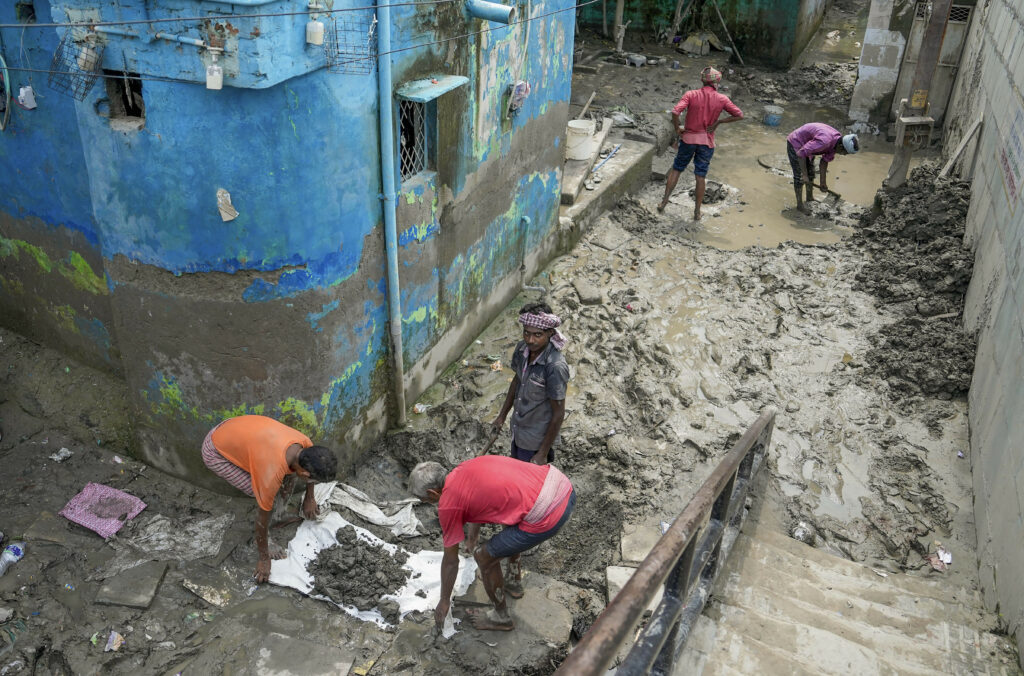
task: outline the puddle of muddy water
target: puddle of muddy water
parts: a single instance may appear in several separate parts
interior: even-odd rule
[[[793,64],[794,69],[821,63],[834,63],[859,59],[862,51],[862,46],[870,8],[867,2],[860,7],[854,6],[847,7],[833,6],[826,14],[819,28],[803,52]]]
[[[692,167],[683,173],[666,213],[687,226],[687,238],[723,249],[738,249],[749,246],[773,247],[787,240],[807,244],[829,244],[838,242],[853,231],[848,226],[816,216],[807,216],[797,212],[790,170],[786,156],[786,135],[797,127],[811,121],[825,122],[841,130],[845,128],[846,114],[838,109],[811,105],[788,104],[779,127],[769,127],[760,122],[763,106],[756,104],[745,110],[745,120],[722,129],[717,135],[717,145],[707,180],[727,184],[739,190],[738,198],[722,204],[704,206],[701,224],[694,226],[691,219],[693,202],[687,193],[693,184]],[[870,207],[892,161],[892,145],[879,136],[861,135],[862,152],[849,156],[838,156],[829,166],[829,187],[842,195],[843,200],[857,206]],[[654,181],[643,193],[640,200],[657,204],[663,190],[663,181]],[[675,153],[669,150],[655,159],[655,173],[664,174],[670,167]],[[931,157],[931,153],[919,153],[914,156],[913,167]],[[762,162],[777,167],[779,171],[768,170]],[[817,189],[814,194],[819,201],[825,196]]]

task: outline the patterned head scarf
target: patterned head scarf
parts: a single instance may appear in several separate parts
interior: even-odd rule
[[[519,323],[525,327],[545,329],[554,329],[554,333],[551,337],[550,341],[556,349],[561,351],[568,342],[568,338],[558,331],[557,327],[561,325],[562,321],[560,317],[554,314],[548,313],[531,313],[521,313],[518,318]]]
[[[716,89],[722,78],[722,73],[719,71],[709,66],[704,68],[701,72],[701,81],[705,84],[715,87]]]

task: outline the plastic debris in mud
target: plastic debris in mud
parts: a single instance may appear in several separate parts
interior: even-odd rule
[[[101,484],[91,482],[86,484],[82,491],[72,498],[59,513],[69,520],[85,527],[108,539],[119,531],[127,521],[138,515],[147,506],[142,500],[123,491]]]
[[[500,360],[495,360],[497,361],[492,362],[490,366],[491,370],[496,372],[502,370],[502,364]]]
[[[111,631],[108,638],[103,652],[118,651],[125,641],[125,638],[119,633],[115,631]]]
[[[929,555],[927,559],[931,566],[936,570],[942,572],[946,571],[952,563],[952,556],[950,551],[943,547],[941,542],[935,541],[934,543],[936,548],[935,552]]]
[[[800,521],[792,532],[792,537],[797,540],[806,544],[813,545],[814,539],[814,531],[806,522]]]
[[[59,451],[52,454],[48,457],[52,460],[59,463],[65,461],[73,455],[73,452],[66,447],[62,447]]]
[[[5,574],[9,567],[24,557],[24,550],[25,544],[22,542],[13,542],[5,547],[0,558],[0,576]]]

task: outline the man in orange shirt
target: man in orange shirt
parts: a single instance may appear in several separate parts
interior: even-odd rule
[[[255,539],[258,552],[258,562],[254,577],[258,583],[266,582],[270,574],[271,560],[268,531],[275,500],[283,485],[287,484],[278,508],[283,511],[290,495],[295,475],[307,480],[302,515],[308,519],[315,518],[318,512],[313,493],[314,483],[333,480],[337,471],[337,459],[329,448],[313,445],[309,438],[296,430],[268,417],[255,415],[243,415],[223,421],[208,433],[202,445],[202,457],[208,468],[237,488],[256,499],[258,507],[255,529]],[[284,558],[284,551],[275,553],[274,558]]]
[[[716,90],[723,75],[714,68],[706,67],[701,71],[702,89],[687,91],[673,109],[673,123],[678,137],[678,152],[667,178],[664,196],[657,209],[660,213],[664,210],[675,187],[681,172],[686,169],[692,158],[694,162],[695,186],[695,201],[694,220],[699,222],[706,183],[705,179],[715,147],[714,132],[719,125],[738,121],[743,118],[742,111],[725,95]],[[680,126],[680,115],[686,110],[685,124]],[[723,110],[729,113],[730,117],[719,119]]]

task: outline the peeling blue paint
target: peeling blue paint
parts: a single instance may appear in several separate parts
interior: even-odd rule
[[[319,325],[319,321],[325,317],[328,314],[338,308],[340,304],[340,300],[336,300],[323,305],[321,312],[307,314],[307,320],[316,332],[321,332],[324,330]]]

